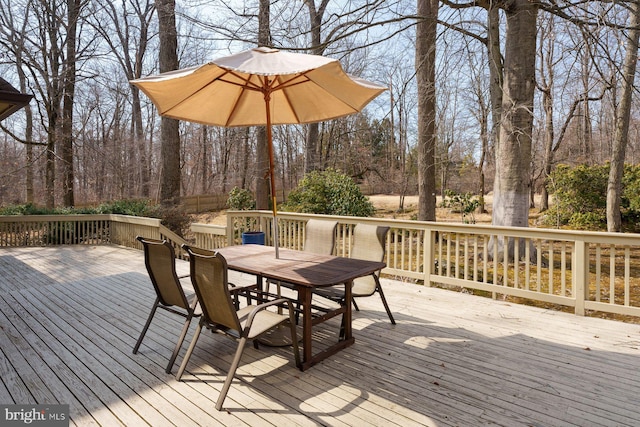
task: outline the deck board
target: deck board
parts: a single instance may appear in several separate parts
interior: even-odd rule
[[[235,348],[234,342],[208,332],[202,335],[181,382],[163,372],[183,321],[159,311],[137,355],[131,352],[155,297],[145,270],[142,252],[114,246],[68,246],[51,248],[16,248],[0,250],[0,403],[69,403],[73,425],[178,426],[216,425],[444,426],[496,425],[509,426],[612,426],[640,426],[640,372],[637,368],[640,355],[640,325],[574,315],[384,279],[385,293],[398,324],[391,326],[378,296],[358,300],[361,311],[353,313],[355,344],[302,373],[295,368],[290,348],[247,347],[222,412],[213,408]],[[196,326],[194,321],[173,371],[175,375]],[[250,275],[235,276],[234,282],[251,281]],[[188,264],[179,262],[179,274],[188,272]],[[314,334],[316,339],[335,332],[321,330]]]

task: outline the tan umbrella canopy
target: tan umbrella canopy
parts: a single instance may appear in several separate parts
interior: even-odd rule
[[[280,124],[302,124],[329,120],[359,112],[373,99],[387,88],[346,74],[337,60],[320,56],[287,52],[263,47],[248,50],[218,59],[204,65],[168,72],[131,81],[151,99],[162,116],[204,124],[229,127],[238,126],[266,126],[269,151],[271,197],[272,195],[274,245],[278,256],[274,162],[271,125]]]

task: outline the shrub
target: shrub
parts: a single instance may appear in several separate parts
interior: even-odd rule
[[[183,207],[179,205],[156,205],[147,211],[146,216],[161,219],[161,223],[169,229],[180,236],[183,237],[188,233],[191,222],[191,218],[189,214],[187,214]]]
[[[475,222],[474,212],[479,206],[479,200],[470,193],[461,194],[451,190],[446,190],[444,199],[441,203],[442,207],[452,209],[452,210],[461,214],[461,222],[474,224]]]
[[[149,201],[145,200],[116,200],[118,201],[107,202],[102,204],[97,207],[83,207],[79,208],[69,207],[62,207],[51,209],[38,207],[32,204],[16,205],[11,205],[0,208],[0,215],[59,215],[82,214],[119,214],[137,216],[148,216],[151,209]]]
[[[117,200],[115,201],[107,202],[100,205],[95,209],[96,213],[107,214],[116,214],[136,216],[148,216],[152,209],[148,200]]]
[[[292,190],[286,203],[282,205],[282,209],[295,212],[320,214],[368,217],[375,213],[375,208],[368,198],[362,194],[361,190],[349,176],[333,169],[328,169],[324,171],[312,171],[304,176],[297,188]]]
[[[234,187],[229,194],[227,203],[230,209],[239,210],[250,210],[255,209],[256,203],[255,199],[250,191],[246,189],[242,189],[237,187]]]
[[[606,224],[606,191],[608,175],[608,165],[591,166],[581,165],[574,167],[559,164],[549,177],[549,193],[554,195],[554,202],[543,219],[544,225],[560,227],[565,226],[580,229],[602,229]]]
[[[597,230],[606,229],[606,200],[609,164],[592,166],[581,165],[574,167],[560,165],[553,171],[550,177],[549,193],[554,195],[554,202],[543,219],[544,224],[550,226],[567,226],[574,229]],[[621,211],[624,229],[629,230],[637,229],[640,216],[640,166],[625,165],[622,186]]]
[[[18,205],[11,205],[4,207],[0,208],[0,215],[42,215],[51,214],[55,213],[54,210],[44,208],[40,208],[34,205],[29,203],[30,204]]]

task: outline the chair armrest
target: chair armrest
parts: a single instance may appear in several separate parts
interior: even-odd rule
[[[253,320],[255,316],[258,312],[262,311],[271,306],[282,304],[287,304],[290,316],[290,318],[293,314],[293,306],[290,299],[282,298],[263,303],[257,306],[249,313],[246,324],[245,323],[245,328],[250,328],[252,324]]]

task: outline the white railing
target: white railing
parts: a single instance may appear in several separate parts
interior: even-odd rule
[[[133,248],[142,249],[142,245],[134,238],[138,235],[159,239],[165,239],[171,242],[179,257],[186,258],[179,247],[186,241],[161,224],[161,219],[109,214],[100,215],[37,215],[15,216],[0,216],[0,247],[33,246],[44,246],[68,244],[86,244],[90,245],[109,244],[115,244]]]
[[[640,234],[591,232],[528,228],[519,228],[367,218],[326,216],[339,222],[336,243],[336,254],[349,257],[353,227],[361,222],[389,226],[386,245],[386,267],[383,273],[399,280],[410,280],[430,286],[437,285],[470,289],[491,296],[505,295],[516,301],[520,298],[550,304],[571,307],[576,314],[583,315],[590,310],[621,315],[640,316]],[[171,241],[179,256],[183,257],[179,246],[186,241],[162,226],[159,219],[134,217],[122,215],[51,215],[47,216],[0,216],[0,247],[21,246],[41,246],[61,244],[116,244],[140,249],[141,245],[134,238],[139,235]],[[193,244],[200,247],[212,249],[241,243],[241,234],[245,231],[265,231],[266,244],[272,244],[271,234],[272,220],[270,211],[227,211],[227,227],[202,224],[192,224]],[[304,225],[309,218],[325,216],[282,213],[278,215],[280,246],[301,250],[304,239]],[[511,255],[492,243],[504,241],[511,246]]]
[[[358,222],[390,226],[386,244],[387,252],[385,274],[401,280],[413,280],[429,286],[438,284],[469,289],[495,297],[505,295],[516,301],[521,298],[547,304],[572,307],[576,314],[583,315],[589,310],[640,317],[640,234],[591,232],[532,228],[498,227],[492,226],[349,217],[324,216],[339,222],[337,233],[336,254],[349,257],[352,229]],[[266,244],[272,244],[271,231],[271,213],[267,211],[227,211],[227,228],[234,231],[227,235],[227,241],[218,240],[211,248],[240,243],[243,231],[265,231]],[[278,213],[279,246],[301,250],[304,239],[304,225],[309,218],[323,216],[288,213]],[[214,233],[212,226],[198,224],[192,229],[196,235]],[[495,242],[505,242],[512,250],[503,252]]]

